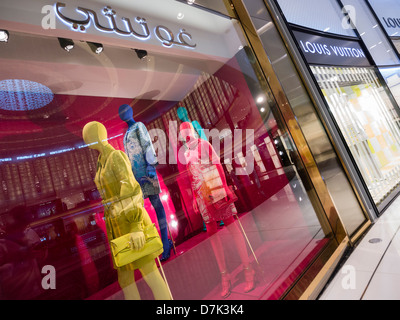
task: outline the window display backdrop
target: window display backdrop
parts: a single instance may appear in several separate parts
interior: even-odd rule
[[[387,197],[390,192],[398,185],[400,178],[399,171],[400,131],[398,126],[396,113],[388,108],[391,104],[380,83],[374,70],[365,68],[333,68],[312,66],[311,68],[321,88],[333,114],[339,125],[349,147],[355,157],[367,185],[374,200],[378,204]]]
[[[163,267],[174,299],[279,299],[329,241],[330,231],[322,228],[297,172],[300,170],[297,152],[284,128],[269,89],[262,86],[250,61],[254,59],[244,40],[229,59],[199,59],[171,54],[166,47],[164,52],[147,51],[148,56],[140,61],[132,49],[106,45],[102,54],[96,56],[84,42],[75,41],[75,48],[69,53],[60,48],[58,39],[11,32],[10,42],[1,44],[0,63],[1,67],[0,150],[1,208],[0,277],[1,299],[121,299],[139,296],[123,285],[135,281],[141,300],[162,297],[160,285],[153,285],[142,266],[133,272],[117,272],[110,251],[110,225],[104,193],[98,183],[99,168],[104,166],[95,144],[89,143],[82,130],[89,124],[101,124],[107,137],[99,142],[108,152],[123,151],[128,176],[116,179],[115,184],[130,183],[143,194],[145,212],[157,227],[162,239],[166,220],[167,240]],[[135,164],[138,145],[158,159],[154,163],[146,162],[144,173],[139,175]],[[41,286],[43,266],[53,266],[56,272],[55,289],[47,290]],[[199,146],[208,150],[208,162],[193,161]],[[228,207],[223,207],[224,199],[234,199]],[[137,138],[131,140],[131,132],[138,132]],[[232,20],[232,31],[237,29],[236,22]],[[215,198],[223,206],[217,209]]]

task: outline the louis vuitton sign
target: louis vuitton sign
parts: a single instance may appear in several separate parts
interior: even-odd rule
[[[309,64],[338,66],[369,66],[371,65],[363,49],[358,41],[321,36],[298,31],[293,31],[294,34],[299,46]]]

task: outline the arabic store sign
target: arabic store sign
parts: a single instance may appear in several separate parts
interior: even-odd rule
[[[337,66],[354,66],[352,67],[370,66],[370,63],[359,43],[355,41],[319,36],[298,31],[293,31],[300,48],[309,64]]]
[[[180,29],[179,33],[175,35],[169,28],[163,25],[157,25],[152,32],[145,17],[119,17],[116,12],[110,5],[103,8],[100,14],[91,9],[81,7],[77,7],[75,15],[72,17],[65,14],[62,10],[67,6],[63,3],[57,2],[54,6],[58,19],[75,31],[81,32],[85,32],[92,27],[101,32],[108,33],[113,33],[120,36],[127,37],[132,37],[144,41],[149,40],[154,35],[161,43],[165,47],[179,46],[191,49],[196,48],[196,44],[193,40],[191,35],[184,29]]]

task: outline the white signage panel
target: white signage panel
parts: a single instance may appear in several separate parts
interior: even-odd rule
[[[143,49],[154,47],[160,49],[164,48],[189,51],[185,54],[195,53],[231,59],[239,50],[243,42],[237,21],[220,16],[174,0],[111,0],[107,1],[91,0],[34,0],[2,0],[0,4],[0,21],[2,28],[7,28],[15,31],[70,38],[87,41],[94,39],[100,42],[114,44],[123,43],[127,46],[134,42]]]

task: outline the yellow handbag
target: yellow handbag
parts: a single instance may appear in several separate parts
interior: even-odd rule
[[[114,258],[115,265],[118,267],[124,266],[156,252],[163,249],[163,244],[157,230],[155,223],[151,225],[146,227],[143,231],[144,232],[146,241],[144,247],[140,250],[132,250],[130,246],[129,239],[130,234],[127,234],[118,238],[111,240],[110,243],[111,251]]]

